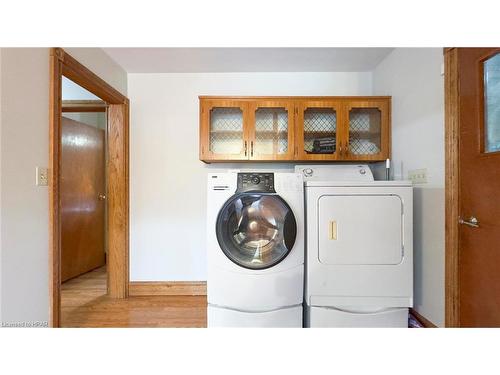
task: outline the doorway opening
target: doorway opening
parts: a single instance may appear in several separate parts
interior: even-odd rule
[[[78,314],[78,305],[85,304],[87,298],[128,298],[128,222],[128,134],[129,108],[128,99],[61,49],[53,48],[50,55],[51,74],[50,79],[50,161],[49,165],[50,259],[50,323],[52,327],[71,326],[71,314]]]
[[[91,301],[107,295],[107,279],[106,218],[106,166],[107,106],[104,101],[67,78],[63,77],[62,86],[61,153],[60,183],[61,233],[61,327],[77,326],[83,320],[80,315],[87,313],[83,307]]]

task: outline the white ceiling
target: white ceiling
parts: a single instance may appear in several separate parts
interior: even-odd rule
[[[129,73],[158,73],[219,72],[322,72],[337,71],[341,72],[356,71],[370,71],[394,49],[390,48],[103,48],[106,53]]]

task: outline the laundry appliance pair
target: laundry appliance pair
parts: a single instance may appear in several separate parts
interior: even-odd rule
[[[408,307],[413,304],[412,239],[412,188],[410,183],[402,181],[375,181],[368,165],[295,166],[295,173],[246,171],[209,174],[207,223],[208,255],[208,327],[407,327]]]

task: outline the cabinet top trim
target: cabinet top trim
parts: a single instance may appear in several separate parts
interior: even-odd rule
[[[274,100],[278,99],[285,100],[345,100],[384,100],[391,99],[391,96],[205,96],[201,95],[203,96],[198,96],[199,99],[214,100],[257,100],[255,99],[262,100]]]

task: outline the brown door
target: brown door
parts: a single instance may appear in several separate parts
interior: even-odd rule
[[[460,127],[459,158],[459,195],[460,199],[459,254],[459,314],[460,326],[469,327],[500,327],[500,321],[500,49],[484,48],[464,48],[458,50]]]
[[[105,211],[105,174],[104,131],[88,125],[63,117],[62,122],[62,146],[60,195],[61,199],[61,279],[64,281],[104,265],[105,261],[105,223],[104,219]]]

